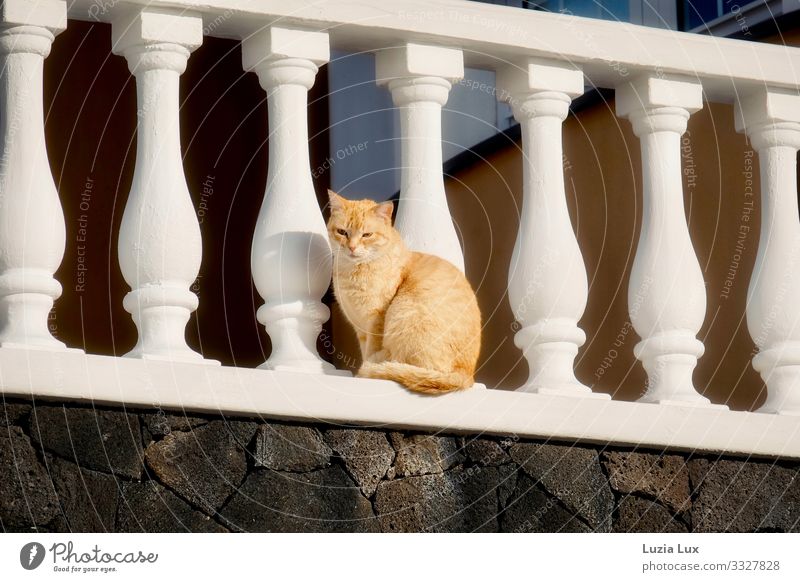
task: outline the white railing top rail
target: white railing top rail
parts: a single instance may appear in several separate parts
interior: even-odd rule
[[[296,0],[289,2],[282,0],[126,0],[124,4],[170,8],[202,15],[207,36],[243,39],[267,25],[298,26],[329,32],[332,46],[347,50],[372,51],[411,41],[456,47],[465,51],[465,63],[470,66],[495,68],[503,62],[526,57],[550,58],[573,63],[582,69],[589,83],[595,86],[613,88],[633,75],[645,72],[687,75],[701,79],[709,100],[731,102],[738,92],[761,86],[796,90],[800,77],[800,49],[783,46],[704,36],[625,23],[577,17],[567,13],[550,13],[458,0]],[[67,14],[74,19],[107,22],[121,9],[119,0],[70,0]]]

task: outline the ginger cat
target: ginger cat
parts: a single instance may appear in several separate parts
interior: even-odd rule
[[[345,315],[356,330],[364,362],[357,376],[393,380],[418,393],[437,394],[472,387],[480,348],[481,317],[474,291],[462,273],[450,263],[438,257],[409,250],[392,224],[393,202],[377,203],[371,200],[349,201],[329,190],[331,215],[327,225],[333,253],[333,281],[335,295]]]

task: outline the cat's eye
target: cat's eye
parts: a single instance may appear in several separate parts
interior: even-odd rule
[[[337,229],[336,232],[341,236],[347,236],[347,231],[343,229]]]
[[[368,238],[372,236],[374,234],[370,232],[367,232],[362,234],[362,238]]]

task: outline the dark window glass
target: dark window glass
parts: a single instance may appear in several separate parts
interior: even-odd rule
[[[691,30],[708,23],[725,14],[731,13],[736,8],[748,4],[748,0],[683,0],[681,3],[684,21],[684,30]]]
[[[523,3],[527,8],[556,12],[566,12],[580,16],[612,20],[629,21],[630,17],[629,10],[629,0],[536,0]]]

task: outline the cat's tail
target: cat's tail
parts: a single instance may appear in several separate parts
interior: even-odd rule
[[[434,395],[469,388],[475,383],[471,375],[459,372],[443,372],[399,362],[386,361],[380,363],[364,362],[359,371],[358,376],[367,378],[391,380],[402,384],[412,391]]]

